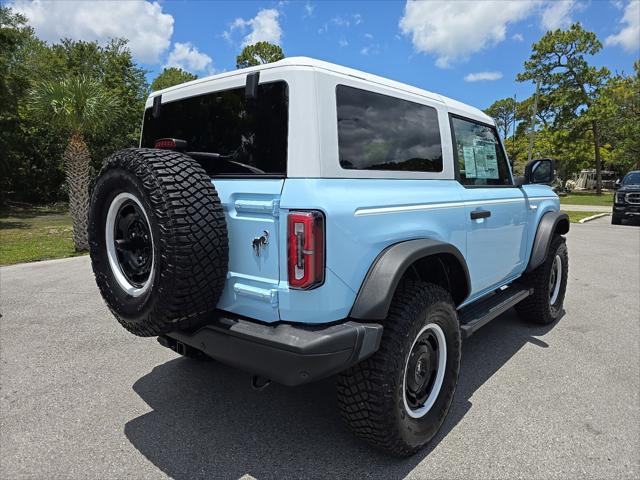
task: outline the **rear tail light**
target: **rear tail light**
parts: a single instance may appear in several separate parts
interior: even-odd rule
[[[290,287],[296,289],[309,289],[317,287],[324,282],[325,258],[325,225],[323,213],[316,211],[291,211],[288,216],[288,282]]]

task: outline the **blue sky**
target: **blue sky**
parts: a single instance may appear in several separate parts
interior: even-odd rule
[[[149,71],[151,79],[166,65],[177,65],[201,76],[235,68],[235,57],[246,43],[265,40],[280,44],[287,56],[305,55],[363,70],[404,82],[484,108],[497,99],[516,94],[520,100],[531,94],[534,86],[513,81],[530,52],[530,46],[548,29],[564,27],[577,20],[596,33],[605,46],[593,59],[593,64],[606,66],[614,71],[632,72],[632,63],[640,56],[640,0],[549,1],[539,0],[456,2],[272,1],[202,1],[54,2],[14,0],[7,3],[27,15],[38,36],[51,42],[63,36],[79,39],[104,41],[108,37],[121,36],[129,39],[135,59]]]

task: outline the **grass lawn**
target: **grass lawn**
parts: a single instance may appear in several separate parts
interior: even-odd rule
[[[560,204],[577,205],[611,206],[613,203],[613,192],[608,192],[598,196],[594,193],[590,192],[589,193],[573,192],[564,197],[560,197]]]
[[[571,223],[577,223],[581,220],[588,217],[598,214],[603,212],[594,212],[572,211],[564,211],[563,209],[563,212],[568,214],[569,215],[569,219]]]
[[[12,206],[7,209],[0,211],[0,265],[5,265],[49,259],[62,258],[79,255],[74,248],[72,238],[72,222],[65,205],[35,206],[23,205],[19,206]]]

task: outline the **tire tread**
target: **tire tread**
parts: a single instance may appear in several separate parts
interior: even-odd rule
[[[224,212],[218,194],[205,170],[193,159],[181,153],[167,150],[137,148],[123,150],[115,153],[106,160],[100,175],[114,169],[121,169],[134,175],[142,184],[160,232],[159,245],[156,250],[162,257],[162,269],[155,274],[160,276],[153,282],[159,287],[158,300],[143,318],[129,319],[118,313],[118,305],[108,300],[116,297],[108,292],[112,287],[98,267],[97,249],[104,248],[96,237],[91,240],[91,257],[97,281],[111,311],[126,329],[139,336],[157,336],[173,330],[193,328],[214,311],[225,284],[228,267],[228,236]]]
[[[394,413],[395,403],[395,392],[399,388],[397,372],[404,370],[404,359],[413,340],[412,333],[421,326],[414,323],[428,306],[441,301],[451,305],[455,316],[455,309],[450,293],[438,286],[418,281],[404,280],[400,284],[395,294],[388,313],[379,350],[371,357],[356,365],[339,375],[337,382],[337,396],[342,418],[350,428],[358,437],[379,448],[398,456],[409,456],[424,446],[409,445],[402,437],[395,423]],[[459,366],[461,341],[458,329],[458,335],[454,340],[458,354],[457,362]],[[448,397],[446,404],[450,405],[456,386],[442,393]],[[448,411],[444,411],[435,430],[436,432]]]

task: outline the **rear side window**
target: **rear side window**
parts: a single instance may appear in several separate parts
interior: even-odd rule
[[[431,172],[441,172],[443,163],[440,133],[436,109],[431,107],[376,93],[341,85],[336,88],[339,157],[340,163],[343,169]]]
[[[288,123],[288,89],[285,81],[260,84],[258,88],[258,98],[250,104],[245,101],[245,87],[200,95],[162,104],[159,118],[154,118],[151,107],[145,111],[141,146],[153,148],[156,140],[162,138],[175,138],[187,141],[186,152],[193,152],[221,155],[194,155],[203,165],[211,175],[286,175]]]
[[[451,122],[460,179],[462,185],[479,186],[485,186],[512,185],[512,181],[506,158],[498,137],[495,127],[490,126],[463,119],[452,117]]]

